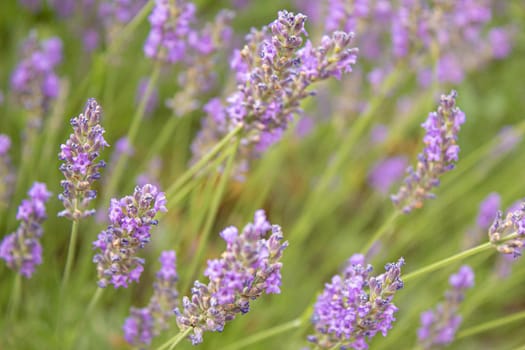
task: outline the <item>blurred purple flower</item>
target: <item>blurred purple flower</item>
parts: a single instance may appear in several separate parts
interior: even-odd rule
[[[396,157],[391,157],[381,160],[374,165],[368,176],[368,182],[374,189],[383,194],[387,194],[393,184],[399,180],[403,175],[408,163],[406,156],[394,156]]]
[[[490,242],[496,247],[498,251],[504,254],[511,254],[515,257],[521,256],[521,250],[525,243],[525,202],[521,202],[518,208],[515,203],[508,211],[504,217],[502,211],[498,211],[494,220],[488,231]],[[500,240],[511,234],[517,234],[517,237],[503,242]]]
[[[423,139],[425,146],[423,152],[418,155],[418,162],[415,170],[411,167],[407,168],[407,176],[403,185],[397,194],[391,196],[392,201],[396,207],[405,213],[409,213],[413,209],[423,207],[425,199],[432,198],[435,196],[429,191],[434,187],[439,186],[439,177],[443,174],[453,169],[458,158],[459,152],[459,147],[457,143],[458,134],[461,126],[465,121],[465,115],[456,105],[456,92],[452,91],[449,95],[442,95],[437,112],[431,112],[422,127],[427,131]]]
[[[0,244],[0,258],[4,260],[8,266],[26,278],[30,278],[34,272],[37,265],[42,264],[42,248],[40,242],[40,238],[43,233],[42,224],[47,217],[45,207],[46,203],[51,196],[44,183],[35,182],[28,193],[30,199],[24,199],[18,209],[16,219],[20,221],[20,225],[15,232],[5,236]]]
[[[418,340],[423,349],[432,349],[438,346],[443,346],[451,343],[454,339],[456,333],[461,323],[462,319],[458,313],[459,305],[464,300],[465,291],[474,286],[474,274],[472,270],[468,265],[463,265],[457,273],[450,276],[449,281],[451,288],[445,294],[445,299],[444,303],[438,304],[435,310],[429,310],[422,313],[420,318],[421,322],[421,326],[418,330]]]
[[[138,308],[132,307],[130,311],[130,315],[125,321],[123,326],[124,336],[127,342],[134,346],[148,347],[154,337],[159,335],[164,330],[169,329],[169,321],[174,316],[173,309],[178,305],[178,293],[176,286],[178,279],[178,275],[176,271],[176,258],[175,251],[163,251],[160,256],[159,260],[161,264],[161,268],[156,275],[154,286],[154,292],[148,305],[143,308]]]

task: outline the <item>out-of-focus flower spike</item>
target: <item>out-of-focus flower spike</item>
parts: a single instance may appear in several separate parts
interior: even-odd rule
[[[35,270],[36,266],[42,264],[42,247],[40,243],[40,238],[43,233],[42,224],[47,217],[45,207],[46,203],[51,196],[44,183],[35,182],[28,193],[29,199],[24,199],[18,209],[16,217],[21,223],[15,232],[5,236],[0,245],[0,258],[4,260],[10,268],[27,278],[31,277]]]
[[[425,145],[423,152],[418,155],[418,162],[415,169],[410,166],[407,170],[407,176],[403,185],[397,194],[390,196],[395,206],[404,213],[408,213],[414,209],[422,207],[426,199],[433,198],[434,194],[430,192],[434,187],[439,186],[439,177],[445,173],[453,169],[458,159],[459,151],[459,147],[457,143],[458,134],[461,126],[465,121],[465,115],[456,105],[457,92],[453,91],[448,95],[442,95],[439,106],[437,111],[429,114],[428,119],[421,125],[426,131],[423,141]]]
[[[9,155],[9,151],[11,147],[11,141],[10,137],[4,134],[0,134],[0,201],[0,210],[8,206],[9,200],[13,192],[13,187],[15,180],[15,176],[13,167],[11,163],[11,159]]]

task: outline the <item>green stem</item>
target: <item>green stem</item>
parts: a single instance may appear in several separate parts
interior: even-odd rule
[[[130,127],[127,134],[127,137],[129,144],[133,145],[143,118],[146,106],[149,99],[158,80],[160,72],[160,63],[157,63],[154,68],[147,86],[136,111],[132,119]],[[119,158],[112,173],[107,186],[103,203],[108,203],[110,198],[115,194],[121,178],[124,172],[127,161],[129,157],[128,153],[123,153]]]
[[[239,141],[238,140],[229,153],[229,158],[225,169],[221,176],[221,178],[216,191],[212,198],[209,211],[204,224],[202,236],[199,242],[196,254],[193,258],[189,271],[188,277],[184,286],[181,290],[186,292],[191,284],[199,266],[201,257],[203,255],[206,244],[222,198],[233,167]]]
[[[145,158],[146,162],[151,159],[155,155],[159,153],[162,149],[168,142],[172,136],[176,126],[180,120],[180,118],[173,115],[169,117],[170,119],[163,125],[162,130],[160,136],[156,138],[147,155]]]
[[[485,332],[489,330],[495,329],[521,320],[525,319],[525,310],[514,314],[497,319],[492,320],[482,324],[475,326],[469,328],[459,332],[456,339],[459,339],[470,336]]]
[[[455,262],[463,259],[480,253],[494,248],[494,244],[490,242],[486,242],[470,249],[464,251],[442,260],[424,267],[406,275],[403,277],[403,281],[407,281],[417,277],[424,274],[438,270],[451,264]],[[499,242],[504,242],[512,239],[517,237],[519,235],[517,233],[513,233],[501,239]]]
[[[68,283],[75,254],[76,244],[78,236],[78,232],[79,220],[73,220],[72,225],[71,233],[68,250],[62,283],[60,295],[62,296]],[[76,205],[74,210],[76,212]]]
[[[396,210],[388,217],[379,228],[372,236],[365,245],[361,252],[365,254],[369,251],[373,244],[377,241],[387,232],[389,228],[393,228],[395,222],[400,215],[398,211]]]
[[[188,328],[182,332],[177,333],[175,336],[159,347],[158,346],[157,350],[173,349],[191,332],[192,328]]]
[[[9,305],[8,320],[12,321],[15,318],[20,304],[22,288],[22,277],[19,273],[15,273],[11,296],[11,300]]]
[[[202,169],[205,166],[210,162],[213,157],[214,157],[242,130],[242,126],[237,126],[219,142],[207,153],[189,169],[180,177],[167,189],[166,194],[167,200],[170,204],[171,199],[177,192],[180,188],[183,185]]]
[[[104,290],[103,288],[97,288],[96,292],[95,292],[90,301],[86,310],[85,317],[86,319],[91,316],[92,313],[95,307],[102,295]]]
[[[247,337],[226,347],[225,350],[236,350],[241,349],[259,342],[277,335],[287,332],[287,331],[299,328],[302,324],[301,317],[293,320],[276,326],[257,333]]]

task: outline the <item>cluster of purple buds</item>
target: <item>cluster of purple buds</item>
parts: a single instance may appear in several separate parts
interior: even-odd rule
[[[42,224],[47,217],[46,214],[45,205],[51,195],[44,183],[35,182],[28,193],[29,199],[24,199],[18,209],[16,219],[20,221],[20,225],[15,232],[5,236],[0,245],[0,258],[4,260],[11,269],[15,270],[24,277],[30,278],[34,272],[37,265],[42,264],[42,247],[39,240],[43,233]]]
[[[233,226],[225,229],[219,234],[226,241],[227,247],[220,259],[210,260],[204,274],[210,279],[207,285],[196,280],[191,291],[191,297],[182,297],[182,310],[176,308],[177,323],[182,332],[191,327],[192,333],[189,337],[194,345],[203,342],[203,331],[222,331],[227,321],[233,320],[238,313],[245,314],[250,310],[250,302],[258,298],[264,293],[280,293],[282,263],[280,261],[284,249],[288,246],[288,242],[282,242],[283,236],[280,226],[272,225],[267,221],[264,211],[260,210],[254,214],[254,222],[246,225],[241,233]],[[270,238],[265,238],[270,231]]]
[[[504,254],[513,254],[514,258],[520,256],[522,247],[525,245],[525,202],[522,202],[518,208],[510,209],[504,217],[502,212],[498,211],[495,219],[489,229],[488,233],[490,242],[496,247],[498,251]],[[512,234],[517,234],[517,236],[509,240],[505,240],[506,237]]]
[[[187,38],[191,30],[191,25],[195,18],[195,13],[196,9],[193,3],[182,0],[177,0],[173,1],[167,0],[155,0],[155,5],[149,18],[151,29],[144,46],[145,55],[150,58],[173,64],[184,59],[187,48]]]
[[[472,270],[468,265],[463,265],[457,273],[450,276],[449,283],[451,288],[445,294],[445,302],[438,304],[435,310],[429,310],[422,313],[420,318],[421,322],[421,326],[418,330],[418,341],[423,349],[431,349],[444,346],[451,343],[454,339],[457,330],[462,322],[462,317],[458,314],[459,304],[463,301],[466,290],[474,287],[474,274]]]
[[[0,209],[6,207],[12,194],[12,190],[15,179],[14,173],[12,167],[11,160],[8,152],[9,152],[11,145],[11,140],[8,136],[4,134],[0,134],[0,178],[2,179],[0,182]]]
[[[136,256],[138,249],[142,249],[150,240],[150,234],[151,226],[158,223],[155,217],[159,211],[167,212],[165,194],[152,185],[148,184],[142,187],[136,187],[133,195],[111,200],[109,211],[110,226],[98,235],[98,239],[93,244],[94,248],[101,250],[93,257],[93,262],[97,264],[98,280],[98,286],[103,289],[109,284],[113,284],[115,288],[122,287],[126,288],[131,281],[138,282],[143,269],[144,260]]]
[[[104,147],[110,146],[105,140],[103,135],[105,131],[100,124],[101,115],[102,111],[100,106],[95,99],[88,99],[84,112],[77,117],[71,119],[71,123],[74,132],[70,136],[66,143],[61,145],[61,150],[59,154],[59,159],[64,162],[60,165],[60,170],[66,178],[60,182],[64,191],[59,195],[59,199],[63,202],[65,209],[58,214],[72,220],[78,221],[83,218],[95,214],[95,209],[88,210],[88,205],[96,196],[96,191],[92,189],[93,183],[101,177],[100,173],[100,169],[105,167],[105,161],[96,161]]]
[[[382,194],[387,195],[392,185],[402,177],[408,163],[406,156],[393,156],[381,160],[374,165],[368,176],[368,182],[375,190]]]
[[[465,115],[456,105],[456,92],[452,91],[449,95],[442,95],[437,112],[431,112],[426,121],[422,126],[426,131],[424,138],[425,147],[422,153],[418,154],[418,162],[415,169],[411,167],[407,168],[407,176],[403,185],[397,194],[391,196],[394,205],[405,213],[408,213],[415,208],[419,208],[423,206],[425,200],[429,198],[434,198],[434,194],[430,192],[432,188],[439,186],[439,177],[443,174],[453,169],[458,158],[459,152],[459,147],[457,144],[457,140],[460,127],[465,121]]]
[[[333,277],[331,283],[327,283],[324,290],[319,296],[314,306],[312,321],[316,334],[307,336],[309,341],[324,349],[335,349],[337,345],[342,349],[352,348],[357,349],[368,349],[367,340],[372,339],[379,331],[385,337],[395,320],[394,314],[398,309],[392,302],[395,293],[404,286],[400,277],[404,259],[400,258],[397,263],[390,263],[385,265],[386,272],[376,277],[370,275],[372,271],[372,265],[365,265],[365,257],[360,254],[355,254],[349,259],[348,264],[343,273]]]
[[[156,275],[154,286],[154,293],[148,305],[143,308],[138,308],[132,307],[130,311],[130,315],[125,321],[123,328],[125,340],[133,346],[142,347],[147,347],[151,342],[153,338],[169,327],[169,321],[174,316],[172,310],[178,305],[178,292],[176,288],[178,277],[176,270],[176,256],[175,251],[163,251],[159,259],[161,264],[161,268]]]
[[[55,72],[55,68],[62,61],[62,41],[57,37],[53,37],[39,42],[35,32],[32,32],[28,38],[22,45],[22,56],[11,77],[11,88],[16,97],[21,103],[24,109],[28,110],[31,114],[30,127],[40,127],[41,119],[43,115],[49,108],[50,102],[58,96],[59,92],[59,79]]]
[[[214,123],[204,120],[203,127],[215,126],[215,131],[211,132],[203,130],[198,136],[193,147],[194,159],[198,159],[208,150],[203,148],[209,147],[228,132],[239,126],[243,128],[241,153],[244,162],[258,156],[271,145],[279,140],[295,115],[301,113],[300,102],[314,93],[308,89],[312,84],[330,77],[340,78],[343,73],[350,72],[352,66],[356,61],[357,48],[349,48],[354,34],[342,32],[335,32],[330,36],[323,37],[319,46],[314,47],[310,41],[304,42],[306,16],[285,11],[280,11],[276,20],[260,31],[253,30],[246,38],[247,42],[243,49],[234,53],[231,64],[236,73],[237,81],[237,90],[226,99],[226,105],[219,104],[209,111],[207,119],[212,119]]]

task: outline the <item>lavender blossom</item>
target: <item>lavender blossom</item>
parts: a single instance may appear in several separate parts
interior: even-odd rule
[[[403,283],[400,278],[401,268],[404,264],[404,259],[400,258],[397,263],[390,263],[385,265],[386,272],[376,277],[370,275],[373,269],[371,265],[365,265],[363,255],[355,254],[349,259],[348,264],[343,273],[332,278],[331,283],[327,283],[324,290],[319,296],[314,306],[312,321],[316,333],[307,337],[309,341],[324,349],[331,349],[338,345],[341,349],[353,348],[358,349],[368,349],[367,341],[374,337],[379,332],[385,337],[395,320],[394,314],[398,309],[392,302],[393,297],[397,290],[403,288]]]
[[[8,153],[10,149],[11,145],[11,141],[10,137],[4,134],[0,134],[0,180],[0,201],[0,208],[7,207],[11,196],[13,191],[13,186],[15,181],[14,170],[13,170],[10,157]]]
[[[477,226],[481,229],[485,230],[489,228],[500,207],[501,203],[501,196],[497,193],[493,192],[488,195],[480,204],[479,211],[477,219]]]
[[[250,301],[257,299],[264,293],[280,293],[282,263],[280,261],[283,251],[287,246],[289,242],[282,242],[283,236],[280,226],[272,225],[267,221],[264,211],[260,210],[254,214],[254,222],[246,225],[241,233],[233,226],[225,228],[220,234],[227,244],[226,250],[219,259],[209,260],[204,275],[210,279],[207,285],[195,280],[190,297],[184,296],[182,302],[182,311],[178,307],[174,310],[177,317],[177,323],[181,331],[192,328],[192,333],[189,337],[194,345],[203,342],[203,331],[222,331],[227,321],[233,320],[239,313],[244,314],[250,310]],[[264,238],[271,231],[269,239]]]
[[[60,170],[66,178],[60,182],[64,190],[62,194],[59,194],[59,199],[63,202],[65,209],[58,214],[58,216],[63,216],[71,220],[77,221],[95,213],[94,209],[88,209],[88,205],[96,196],[96,191],[91,188],[96,180],[100,178],[100,169],[105,167],[104,160],[96,161],[104,147],[110,146],[105,140],[103,136],[105,131],[100,124],[101,115],[102,111],[100,106],[95,99],[88,99],[84,112],[77,117],[70,120],[74,131],[70,136],[66,143],[61,145],[61,150],[59,154],[59,159],[64,162],[60,165]]]
[[[191,30],[190,25],[194,20],[195,12],[195,4],[181,0],[170,1],[168,0],[155,0],[155,5],[149,18],[151,29],[144,46],[145,55],[149,58],[156,59],[168,63],[176,63],[184,58],[187,47],[186,37],[188,36]]]
[[[50,102],[58,96],[59,90],[59,79],[55,72],[55,68],[62,61],[62,42],[59,38],[55,37],[39,42],[35,32],[32,32],[28,38],[22,45],[22,56],[11,77],[11,89],[24,108],[31,113],[30,126],[39,128],[43,114],[49,109]]]
[[[415,208],[422,208],[425,199],[432,198],[435,196],[429,191],[434,187],[439,186],[439,177],[445,173],[453,169],[458,158],[459,150],[457,143],[457,139],[460,127],[465,121],[465,115],[456,105],[456,92],[452,91],[449,95],[442,95],[437,112],[430,112],[427,121],[421,125],[426,131],[424,138],[425,147],[422,153],[418,154],[418,162],[415,170],[411,167],[407,168],[407,176],[405,180],[405,185],[402,186],[397,194],[391,196],[394,205],[405,213],[408,213]]]
[[[496,247],[498,251],[504,254],[511,254],[515,257],[521,256],[521,250],[525,243],[525,202],[522,202],[519,208],[510,208],[505,217],[504,217],[502,212],[498,211],[494,220],[488,231],[489,237],[489,241]],[[502,242],[501,240],[507,236],[516,233],[518,237]]]
[[[421,326],[418,330],[418,340],[420,345],[425,349],[430,349],[444,346],[451,343],[454,339],[456,333],[462,321],[462,317],[458,314],[459,304],[463,301],[466,290],[474,287],[474,274],[472,270],[469,266],[465,265],[460,268],[457,274],[450,275],[449,282],[451,288],[445,294],[445,299],[444,303],[438,304],[435,310],[430,310],[426,311],[421,314]]]
[[[393,184],[401,178],[408,163],[407,158],[403,156],[397,156],[384,159],[376,163],[370,172],[367,180],[374,189],[383,194],[387,194]]]
[[[43,233],[42,224],[47,217],[46,214],[45,205],[51,195],[44,183],[35,182],[28,193],[29,199],[23,200],[17,211],[16,219],[20,221],[20,225],[15,232],[5,236],[0,245],[0,258],[4,260],[8,266],[26,278],[30,278],[34,272],[37,265],[42,264],[42,247],[39,240]]]
[[[279,140],[296,114],[301,114],[300,102],[314,93],[308,90],[312,84],[333,77],[339,79],[343,74],[351,71],[351,67],[355,63],[357,49],[350,48],[353,35],[345,32],[335,32],[330,36],[323,37],[319,46],[314,47],[309,40],[303,44],[306,33],[304,26],[306,19],[304,15],[280,11],[276,20],[260,31],[253,30],[246,38],[247,42],[243,49],[234,53],[231,64],[236,73],[238,85],[237,90],[226,99],[226,104],[220,103],[215,106],[203,123],[203,129],[192,146],[194,153],[194,160],[198,159],[223,136],[237,127],[242,127],[241,153],[242,158],[240,168],[245,167],[248,160],[259,156],[271,145]],[[213,126],[214,130],[205,130]]]
[[[178,305],[178,292],[176,288],[178,277],[176,270],[176,256],[174,251],[163,251],[159,259],[161,264],[161,268],[157,274],[154,284],[154,293],[148,305],[142,309],[131,307],[130,315],[126,320],[123,327],[124,335],[127,342],[135,346],[147,347],[151,342],[153,338],[168,328],[170,319],[174,316],[172,310]]]
[[[151,225],[157,225],[156,214],[160,211],[167,212],[165,194],[152,185],[148,184],[142,187],[136,187],[133,196],[127,196],[120,199],[112,199],[110,204],[109,213],[110,226],[98,235],[98,239],[93,244],[94,249],[99,249],[100,253],[95,254],[93,261],[97,265],[98,279],[98,286],[103,289],[110,283],[116,288],[122,287],[127,288],[128,284],[133,281],[138,282],[143,269],[144,260],[136,256],[138,250],[143,248],[150,240]]]

